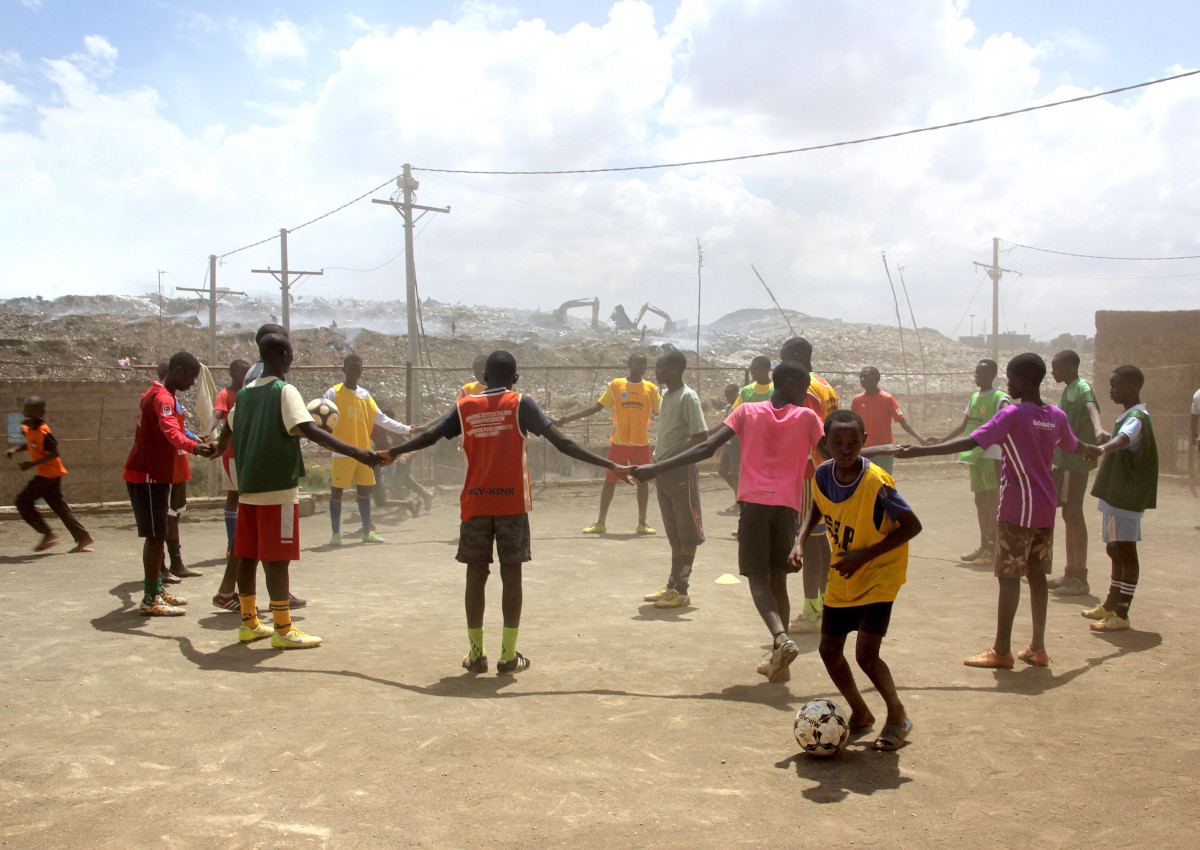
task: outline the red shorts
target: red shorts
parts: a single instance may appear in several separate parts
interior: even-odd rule
[[[638,446],[611,444],[607,458],[620,465],[629,465],[638,466],[647,465],[652,462],[652,451],[650,445]],[[621,480],[613,471],[607,470],[605,477],[605,483],[614,483]]]
[[[249,558],[264,562],[298,560],[300,556],[299,531],[299,504],[273,505],[255,505],[239,503],[234,549],[236,557]]]

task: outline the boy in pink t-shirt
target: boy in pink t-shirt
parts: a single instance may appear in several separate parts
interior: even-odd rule
[[[1021,576],[1028,578],[1033,625],[1030,645],[1015,657],[1035,666],[1047,666],[1050,660],[1045,647],[1045,628],[1048,599],[1047,575],[1051,570],[1053,532],[1057,503],[1051,467],[1056,446],[1067,453],[1082,454],[1091,447],[1079,441],[1071,430],[1065,413],[1055,406],[1042,403],[1039,387],[1047,372],[1044,360],[1033,352],[1015,356],[1006,367],[1008,391],[1014,401],[969,435],[944,443],[923,447],[905,447],[898,452],[899,457],[919,457],[1000,445],[1001,451],[1001,491],[994,570],[999,582],[997,630],[993,647],[964,660],[966,666],[1012,669],[1011,632],[1020,597]]]
[[[758,665],[757,671],[773,683],[787,679],[789,665],[800,652],[786,632],[791,614],[786,582],[788,573],[794,571],[788,560],[798,526],[798,513],[803,505],[804,481],[808,458],[824,433],[820,417],[805,405],[810,379],[809,372],[796,362],[784,361],[773,372],[774,391],[769,401],[740,404],[707,440],[658,463],[637,468],[633,477],[644,482],[663,472],[712,457],[719,447],[737,435],[741,444],[741,470],[737,495],[741,508],[738,530],[739,570],[748,580],[754,604],[772,636],[773,648],[768,658]]]

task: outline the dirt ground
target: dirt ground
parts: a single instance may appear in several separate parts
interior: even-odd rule
[[[126,514],[85,517],[99,541],[94,555],[30,554],[34,533],[18,522],[0,523],[0,727],[0,847],[336,848],[721,847],[1193,846],[1200,821],[1200,730],[1193,721],[1200,691],[1195,580],[1200,505],[1192,488],[1164,480],[1158,510],[1148,514],[1132,631],[1102,637],[1089,632],[1078,610],[1097,598],[1050,603],[1050,668],[992,672],[963,667],[960,659],[991,644],[996,594],[989,568],[961,566],[956,557],[975,543],[974,511],[960,467],[899,463],[899,486],[924,522],[884,649],[915,725],[910,744],[894,754],[869,751],[870,734],[828,761],[802,756],[792,734],[792,715],[808,698],[837,697],[816,654],[817,638],[805,636],[789,683],[770,684],[753,672],[769,641],[743,584],[715,584],[722,573],[736,573],[735,519],[717,515],[732,499],[715,480],[704,484],[709,539],[698,555],[690,609],[657,610],[640,597],[662,585],[668,561],[665,538],[636,538],[633,492],[619,491],[605,538],[584,538],[577,532],[595,517],[596,486],[552,487],[535,494],[533,563],[527,567],[521,649],[534,665],[516,678],[464,674],[463,570],[453,560],[457,530],[456,494],[443,494],[429,515],[378,518],[386,544],[328,549],[325,513],[303,520],[304,556],[293,570],[293,587],[313,602],[295,620],[326,643],[316,650],[287,652],[236,643],[237,617],[207,604],[219,578],[224,529],[219,510],[197,511],[184,528],[184,555],[205,573],[182,584],[192,603],[183,619],[140,618],[140,546]],[[1109,569],[1090,509],[1092,589],[1102,593]],[[499,587],[491,588],[486,638],[493,665],[499,654]],[[1028,605],[1022,603],[1014,640],[1028,638]]]

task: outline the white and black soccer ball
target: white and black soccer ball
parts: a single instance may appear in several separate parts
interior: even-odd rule
[[[306,407],[318,426],[331,433],[338,423],[339,413],[337,406],[333,401],[321,397],[310,401]]]
[[[849,719],[842,708],[831,700],[819,699],[809,702],[799,709],[794,720],[794,733],[797,741],[806,754],[821,757],[832,756],[842,748],[850,736]]]

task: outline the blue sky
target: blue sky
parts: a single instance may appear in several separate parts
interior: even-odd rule
[[[0,295],[148,292],[162,268],[170,285],[200,286],[209,253],[223,254],[323,214],[398,173],[401,167],[503,170],[594,168],[721,157],[870,136],[1071,97],[1195,69],[1200,3],[917,0],[901,3],[754,0],[488,3],[480,2],[101,3],[0,0],[0,232],[4,233]],[[989,260],[992,235],[1006,239],[1003,264],[1024,274],[1005,279],[1002,330],[1091,333],[1093,310],[1147,307],[1195,308],[1200,261],[1119,262],[1062,257],[1013,247],[1014,243],[1084,254],[1155,257],[1200,254],[1196,141],[1200,129],[1200,77],[1027,116],[870,145],[728,164],[596,176],[542,177],[455,176],[419,171],[422,202],[455,210],[426,224],[416,248],[423,295],[447,302],[548,308],[567,298],[600,296],[604,308],[648,300],[682,315],[694,307],[695,239],[705,244],[706,321],[743,306],[771,306],[748,268],[753,262],[788,306],[814,314],[882,323],[893,311],[879,252],[903,267],[919,324],[965,334],[967,315],[989,312],[974,260]],[[365,201],[291,236],[292,265],[330,270],[297,291],[298,296],[399,297],[403,273],[396,217]],[[248,270],[278,263],[277,242],[225,257],[218,281],[237,290],[266,291],[264,279]]]

